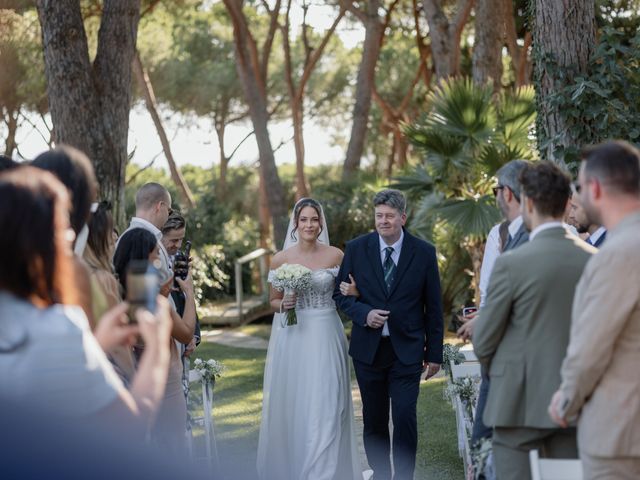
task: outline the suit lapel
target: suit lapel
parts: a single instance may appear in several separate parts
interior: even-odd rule
[[[390,297],[397,287],[400,281],[410,264],[415,252],[415,246],[413,237],[405,230],[399,259],[397,267],[396,274],[389,293]]]
[[[379,283],[381,290],[388,296],[385,280],[384,282],[384,276],[379,245],[379,239],[378,234],[374,232],[371,235],[369,241],[367,245],[368,250],[367,255],[371,262],[372,268]]]

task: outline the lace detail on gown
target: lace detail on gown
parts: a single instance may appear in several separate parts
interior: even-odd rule
[[[339,271],[339,267],[328,268],[313,270],[311,279],[312,287],[309,291],[304,292],[298,295],[296,306],[296,310],[301,309],[315,309],[336,308],[335,303],[332,298],[335,285],[335,280]],[[268,281],[271,282],[275,273],[275,270],[269,270]]]

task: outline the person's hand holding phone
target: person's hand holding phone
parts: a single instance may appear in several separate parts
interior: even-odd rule
[[[137,325],[130,323],[127,314],[129,304],[124,302],[117,305],[105,313],[99,321],[94,334],[103,351],[110,353],[115,347],[122,346],[131,346],[135,344],[139,331]]]
[[[184,280],[176,276],[175,279],[179,286],[187,298],[195,298],[195,290],[192,277],[190,273],[189,273]]]
[[[472,340],[474,326],[478,312],[477,307],[465,307],[462,311],[462,315],[459,317],[463,324],[457,331],[456,333],[459,338],[466,342]]]

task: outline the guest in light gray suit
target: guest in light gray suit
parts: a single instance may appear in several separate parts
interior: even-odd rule
[[[604,225],[609,232],[605,244],[589,262],[577,287],[572,316],[571,338],[561,370],[562,382],[549,407],[550,416],[560,425],[565,426],[578,415],[578,438],[585,479],[620,480],[640,478],[640,378],[638,374],[640,362],[640,250],[637,245],[640,234],[640,152],[626,142],[610,142],[584,151],[579,177],[580,199],[591,223]]]
[[[521,208],[524,223],[530,232],[529,243],[499,256],[492,273],[485,307],[481,310],[474,334],[474,351],[483,365],[488,368],[491,385],[483,419],[486,424],[494,427],[493,442],[494,461],[498,480],[522,480],[530,478],[528,450],[539,449],[544,457],[577,457],[575,430],[560,429],[548,417],[546,409],[560,376],[560,367],[569,339],[571,305],[576,285],[589,258],[597,250],[564,229],[562,220],[570,194],[570,178],[555,165],[547,161],[525,167],[521,173]]]

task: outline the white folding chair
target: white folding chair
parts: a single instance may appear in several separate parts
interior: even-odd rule
[[[540,458],[538,450],[531,450],[529,453],[532,480],[583,480],[583,474],[582,465],[579,459],[554,459]]]
[[[474,352],[472,344],[468,343],[459,348],[459,352],[461,353],[465,356],[466,362],[476,362],[478,361],[477,357]]]
[[[477,362],[466,362],[459,365],[451,364],[452,376],[454,380],[460,378],[467,376],[481,376],[481,371],[480,364]]]

